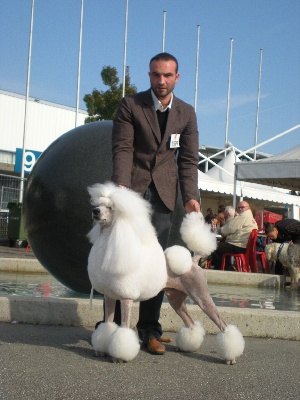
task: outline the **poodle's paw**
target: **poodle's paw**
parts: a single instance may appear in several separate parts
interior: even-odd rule
[[[93,333],[91,338],[91,342],[96,356],[104,356],[108,354],[108,348],[113,334],[118,327],[114,322],[110,323],[101,323]]]
[[[195,351],[200,348],[203,341],[205,335],[205,331],[200,321],[195,321],[195,324],[190,327],[182,326],[178,333],[176,337],[176,343],[178,347],[177,351],[191,352]]]
[[[243,354],[245,346],[245,342],[243,337],[241,333],[237,327],[233,325],[229,325],[225,328],[224,332],[220,332],[217,336],[217,346],[218,352],[221,358],[225,360],[226,365],[232,365],[236,363],[236,359]]]
[[[114,333],[111,341],[108,348],[108,353],[112,358],[114,362],[123,362],[121,361],[127,362],[133,360],[137,355],[140,349],[139,340],[136,333],[132,329],[124,328],[119,327]]]

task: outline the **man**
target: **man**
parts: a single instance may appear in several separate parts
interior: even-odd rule
[[[270,223],[265,223],[265,231],[267,236],[273,241],[277,242],[282,243],[286,241],[291,241],[294,243],[300,244],[300,221],[298,220],[286,218],[278,221],[274,224]]]
[[[234,207],[230,206],[226,206],[224,212],[224,214],[225,224],[235,217],[235,211]]]
[[[186,212],[200,211],[198,187],[197,188],[198,164],[198,132],[195,112],[193,107],[176,98],[172,92],[179,79],[178,63],[175,57],[167,53],[160,53],[152,58],[149,65],[150,89],[144,92],[123,98],[119,106],[113,126],[112,141],[113,163],[113,173],[112,180],[121,187],[128,187],[140,193],[152,204],[153,212],[152,220],[157,232],[159,242],[164,250],[167,246],[172,219],[172,213],[175,209],[179,182],[182,199]],[[162,329],[159,322],[160,310],[163,299],[164,292],[160,292],[155,298],[140,303],[139,319],[137,326],[140,339],[150,352],[154,354],[164,354],[165,348],[161,341]]]
[[[300,245],[300,220],[286,218],[278,221],[273,224],[268,222],[264,223],[265,229],[266,234],[268,238],[275,242],[281,243],[291,241],[295,244]],[[278,259],[275,264],[275,274],[279,275],[283,275],[284,269],[282,265]]]
[[[222,257],[224,253],[232,253],[236,254],[241,253],[245,253],[249,236],[253,229],[257,229],[257,225],[252,213],[250,207],[248,203],[243,201],[238,204],[238,211],[239,215],[233,218],[229,219],[226,223],[221,229],[221,234],[225,240],[219,242],[217,249],[212,253],[211,258],[211,263],[214,267],[214,269],[219,270],[221,269]]]

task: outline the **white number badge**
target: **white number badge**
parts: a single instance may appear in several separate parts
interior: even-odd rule
[[[170,148],[178,148],[180,147],[179,143],[180,139],[180,134],[173,134],[171,135]]]

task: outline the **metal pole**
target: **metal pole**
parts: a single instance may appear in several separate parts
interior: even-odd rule
[[[233,44],[233,40],[231,37],[230,42],[230,61],[229,68],[228,85],[227,104],[226,118],[225,137],[225,148],[228,141],[228,124],[229,118],[230,100],[230,96],[231,82],[232,64],[232,54]],[[226,157],[226,153],[225,151],[225,155]]]
[[[258,119],[260,104],[260,92],[261,84],[262,66],[262,54],[263,50],[261,47],[260,52],[260,61],[259,72],[258,87],[257,106],[256,118],[255,135],[255,139],[254,146],[258,145],[257,144],[258,140]],[[256,147],[255,146],[254,152],[254,160],[256,160]]]
[[[27,123],[28,105],[29,97],[30,79],[31,63],[32,41],[33,24],[34,10],[34,0],[32,0],[31,11],[30,33],[29,38],[28,64],[27,69],[27,77],[26,94],[25,109],[24,122],[23,141],[22,148],[21,171],[20,191],[19,194],[19,203],[23,202],[24,185],[25,161],[26,140],[27,128]]]
[[[163,31],[162,46],[162,52],[166,51],[164,50],[165,48],[165,40],[166,24],[166,10],[164,10],[163,13]]]
[[[81,9],[80,26],[79,45],[78,64],[77,86],[77,90],[76,107],[75,123],[75,127],[77,127],[78,121],[79,100],[80,90],[80,80],[81,66],[81,62],[82,42],[82,32],[83,14],[84,4],[84,0],[81,0]]]
[[[124,47],[124,51],[123,70],[123,82],[122,93],[122,97],[126,96],[125,95],[126,77],[126,58],[127,40],[128,21],[128,0],[126,0],[126,7],[125,24],[125,28]]]
[[[198,87],[198,65],[199,57],[200,39],[200,25],[197,25],[197,44],[196,61],[196,69],[195,86],[195,92],[194,107],[196,113],[197,107]]]

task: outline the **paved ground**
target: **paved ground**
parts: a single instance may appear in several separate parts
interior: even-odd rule
[[[131,400],[189,399],[193,400],[238,399],[286,400],[298,398],[300,381],[299,366],[299,342],[270,339],[246,338],[246,348],[245,353],[234,366],[225,366],[215,353],[215,336],[207,336],[200,351],[193,353],[177,353],[173,344],[167,346],[168,352],[163,356],[154,356],[142,350],[134,361],[126,364],[116,364],[105,358],[95,358],[90,343],[91,330],[80,327],[71,327],[13,324],[0,323],[0,399],[8,400],[12,399],[33,400],[37,399],[82,400],[88,399]],[[174,338],[174,333],[168,335]]]
[[[30,248],[26,252],[26,248],[22,247],[11,247],[2,243],[0,243],[0,258],[17,258],[34,259],[36,258],[33,252]]]
[[[234,366],[226,366],[218,357],[215,346],[215,336],[207,335],[200,350],[195,353],[176,353],[174,344],[167,345],[167,353],[163,356],[154,356],[142,350],[133,362],[126,364],[114,364],[108,358],[95,358],[90,343],[91,330],[83,327],[71,327],[6,323],[0,323],[0,399],[7,400],[49,400],[100,400],[104,399],[115,400],[171,400],[181,399],[199,400],[231,399],[286,400],[299,398],[300,379],[299,366],[300,346],[298,341],[270,339],[245,338],[246,346],[245,353]],[[27,253],[24,248],[11,248],[7,246],[0,246],[0,257],[36,258],[30,249]],[[175,340],[175,333],[166,333]]]

